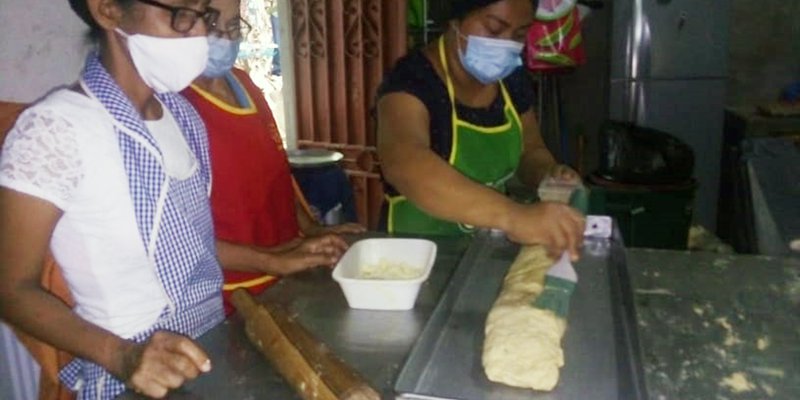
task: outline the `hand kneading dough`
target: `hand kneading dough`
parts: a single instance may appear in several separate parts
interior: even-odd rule
[[[566,327],[565,321],[549,311],[538,309],[532,306],[532,302],[542,291],[545,274],[554,261],[547,256],[543,246],[532,246],[522,248],[506,276],[500,293],[487,318],[482,362],[487,376],[490,380],[508,385],[539,390],[552,390],[558,382],[560,367],[564,365],[564,360],[560,342]]]

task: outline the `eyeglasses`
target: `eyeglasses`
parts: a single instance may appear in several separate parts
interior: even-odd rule
[[[153,0],[138,0],[139,2],[164,9],[171,12],[171,28],[177,32],[182,33],[189,32],[195,25],[198,19],[202,19],[209,29],[214,28],[221,12],[211,7],[207,7],[205,11],[199,11],[189,8],[172,6]]]
[[[252,26],[247,21],[240,17],[238,17],[228,22],[223,28],[216,24],[209,29],[209,34],[221,37],[225,36],[229,39],[235,41],[246,37],[252,31]]]

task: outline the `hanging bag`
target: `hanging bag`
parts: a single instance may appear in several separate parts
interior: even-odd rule
[[[533,70],[544,70],[562,68],[571,68],[585,63],[586,59],[581,30],[580,14],[575,0],[540,0],[535,22],[528,31],[526,46],[526,66]]]

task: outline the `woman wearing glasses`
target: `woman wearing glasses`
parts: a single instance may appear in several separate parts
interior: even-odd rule
[[[356,224],[346,224],[334,227],[322,227],[315,223],[304,209],[296,206],[301,198],[293,184],[285,151],[271,111],[261,92],[244,71],[233,67],[242,38],[249,32],[250,26],[240,17],[239,0],[211,0],[211,7],[221,12],[216,27],[209,32],[209,60],[207,68],[183,94],[195,107],[205,122],[208,129],[213,181],[211,203],[220,261],[224,269],[225,280],[224,293],[225,299],[235,289],[244,288],[255,294],[260,293],[280,276],[319,266],[333,266],[346,248],[346,242],[336,234],[364,231]],[[232,312],[233,308],[226,302],[226,312]]]
[[[0,164],[0,316],[21,330],[77,357],[61,371],[61,381],[77,392],[80,399],[112,399],[126,389],[126,385],[151,397],[162,397],[170,390],[212,368],[207,355],[192,340],[224,319],[220,291],[223,278],[216,256],[208,197],[210,178],[206,131],[193,108],[177,94],[205,69],[208,54],[207,31],[219,15],[201,0],[70,0],[70,5],[89,26],[97,47],[88,57],[77,84],[53,91],[21,115],[6,140]],[[42,260],[49,247],[60,266],[77,305],[71,310],[39,286]]]

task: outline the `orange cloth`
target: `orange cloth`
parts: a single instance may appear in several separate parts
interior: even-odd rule
[[[14,328],[15,333],[21,342],[28,350],[41,368],[39,391],[39,400],[70,400],[75,398],[74,394],[59,381],[58,374],[61,369],[72,360],[72,356],[68,353],[60,350]],[[70,306],[74,305],[69,290],[58,266],[49,253],[46,257],[42,273],[41,285]]]
[[[28,106],[25,104],[0,101],[0,147],[2,147],[5,137],[8,132],[14,124],[19,114]]]
[[[75,398],[72,392],[62,385],[58,379],[58,373],[62,367],[71,361],[72,356],[18,330],[14,329],[15,333],[21,342],[28,350],[41,368],[39,391],[39,400],[70,400]],[[46,254],[41,279],[42,286],[70,306],[74,305],[70,292],[58,266],[50,254]],[[0,102],[0,149],[7,133],[15,122],[19,114],[24,110],[27,104]]]

